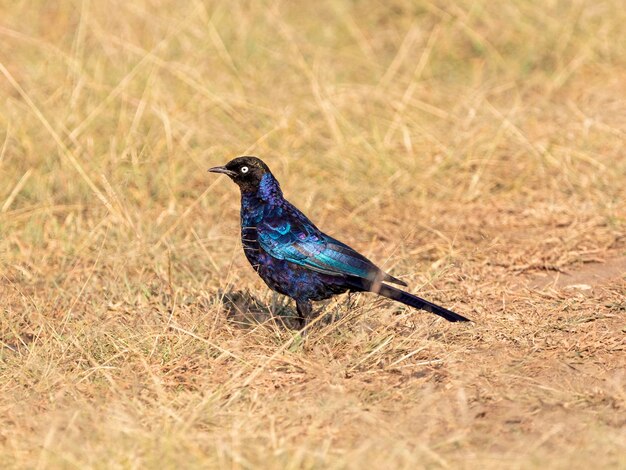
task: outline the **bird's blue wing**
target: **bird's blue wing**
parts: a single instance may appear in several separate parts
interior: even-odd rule
[[[286,260],[315,271],[336,276],[353,276],[374,281],[377,279],[405,284],[383,272],[369,260],[348,246],[323,233],[307,220],[302,220],[298,217],[286,217],[282,214],[266,215],[257,226],[258,241],[262,249],[274,258]]]

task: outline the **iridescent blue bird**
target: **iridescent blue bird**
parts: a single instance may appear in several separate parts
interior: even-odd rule
[[[350,247],[322,232],[300,211],[285,199],[278,182],[264,162],[256,157],[244,156],[232,160],[225,165],[211,168],[210,172],[226,174],[239,186],[241,193],[241,237],[245,255],[255,270],[270,288],[295,300],[300,326],[305,326],[314,318],[311,302],[326,299],[345,292],[373,292],[415,308],[434,313],[452,322],[469,320],[465,317],[387,284],[391,283],[406,286],[404,282],[382,271],[368,259]]]

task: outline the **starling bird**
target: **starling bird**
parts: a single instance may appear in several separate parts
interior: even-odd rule
[[[415,308],[436,314],[451,322],[470,321],[465,317],[392,286],[387,283],[407,286],[404,282],[382,271],[367,258],[345,244],[320,231],[304,214],[285,199],[278,182],[266,164],[257,157],[243,156],[232,160],[225,165],[211,168],[210,172],[226,174],[239,186],[241,193],[241,237],[245,255],[254,269],[270,288],[295,300],[300,326],[304,327],[313,319],[312,302],[326,299],[345,292],[372,292]]]

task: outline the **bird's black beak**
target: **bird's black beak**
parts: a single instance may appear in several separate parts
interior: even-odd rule
[[[226,168],[227,167],[221,166],[216,166],[218,167],[213,167],[208,170],[209,172],[227,174],[225,175],[231,176],[235,176],[237,173]]]

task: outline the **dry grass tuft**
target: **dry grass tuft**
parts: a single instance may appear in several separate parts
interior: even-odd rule
[[[248,2],[174,1],[84,2],[4,2],[0,27],[0,309],[0,465],[4,468],[536,468],[626,467],[626,214],[623,206],[626,195],[626,12],[619,0],[537,1]],[[304,343],[284,327],[293,306],[268,291],[247,264],[238,245],[238,193],[230,183],[205,171],[237,154],[262,155],[280,179],[286,194],[323,229],[352,244],[408,282],[412,289],[475,320],[471,325],[454,325],[366,295],[319,305],[335,322],[321,321]]]

